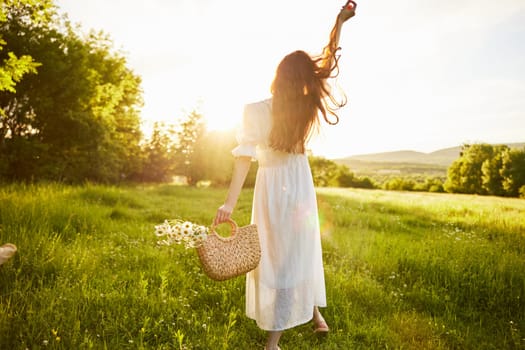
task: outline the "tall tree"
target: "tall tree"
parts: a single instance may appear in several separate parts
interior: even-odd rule
[[[18,83],[16,92],[0,92],[0,105],[4,111],[0,133],[0,142],[3,146],[2,152],[8,163],[5,173],[8,177],[21,179],[44,178],[73,182],[86,180],[101,181],[118,181],[133,171],[140,149],[139,144],[141,137],[138,109],[142,103],[140,80],[126,65],[126,61],[122,54],[113,50],[111,41],[105,34],[92,32],[86,36],[77,35],[78,28],[74,28],[68,21],[60,18],[53,12],[46,17],[49,21],[31,21],[31,15],[39,5],[17,6],[18,2],[13,1],[14,5],[5,8],[7,20],[1,28],[1,35],[6,39],[8,50],[14,53],[29,53],[40,65],[37,75],[27,75]]]
[[[177,137],[176,154],[176,174],[185,176],[189,185],[196,185],[201,180],[205,179],[205,164],[204,159],[206,152],[204,139],[206,132],[206,125],[204,121],[203,115],[195,110],[193,110],[184,117],[179,126],[179,128],[176,132]]]
[[[0,67],[0,91],[6,91],[15,92],[15,84],[20,81],[25,74],[30,73],[36,73],[36,69],[39,65],[30,55],[24,54],[18,57],[15,53],[9,51],[3,53],[3,63]],[[0,22],[3,26],[7,21],[7,17],[10,12],[9,9],[14,6],[25,6],[33,10],[29,12],[27,20],[35,22],[45,21],[52,7],[51,1],[38,0],[3,0],[0,4]],[[6,43],[0,34],[0,51],[2,51]],[[0,109],[0,114],[4,111]],[[38,3],[38,7],[34,6]]]
[[[444,187],[447,192],[479,194],[487,194],[487,190],[483,187],[482,174],[482,166],[485,161],[493,156],[494,152],[494,148],[492,145],[480,143],[481,144],[463,145],[460,157],[449,167],[447,179]]]
[[[519,196],[521,187],[525,185],[525,149],[511,149],[507,146],[503,145],[474,144],[464,146],[459,158],[449,167],[447,179],[444,187],[447,192],[514,196]]]
[[[504,153],[509,149],[508,146],[503,145],[493,146],[492,156],[491,156],[483,161],[481,169],[482,173],[482,184],[483,188],[487,194],[492,195],[501,196],[505,195],[505,191],[503,187],[503,177],[501,174],[502,162],[503,162],[502,158]]]
[[[151,137],[144,146],[144,154],[143,167],[137,180],[149,182],[163,182],[170,181],[171,177],[175,174],[175,152],[174,135],[175,133],[172,125],[168,125],[164,123],[158,122],[154,124]]]
[[[501,174],[503,178],[503,187],[507,195],[516,197],[521,196],[520,189],[523,190],[523,186],[525,186],[525,147],[522,149],[509,149],[502,155],[502,161]]]

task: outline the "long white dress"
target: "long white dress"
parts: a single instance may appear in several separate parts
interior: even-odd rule
[[[231,152],[235,156],[249,156],[258,161],[258,167],[255,186],[251,222],[257,224],[260,239],[262,254],[259,267],[247,274],[246,285],[246,313],[249,318],[254,319],[261,329],[277,331],[291,328],[312,320],[313,306],[326,307],[326,296],[320,232],[316,196],[307,156],[303,154],[293,154],[276,151],[268,147],[268,139],[272,124],[271,111],[271,99],[245,105],[242,125],[238,134],[238,146]]]

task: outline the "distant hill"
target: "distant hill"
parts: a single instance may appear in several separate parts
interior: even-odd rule
[[[442,149],[429,153],[407,150],[379,153],[356,155],[335,160],[335,161],[354,160],[369,162],[392,163],[404,163],[427,164],[441,165],[448,166],[460,156],[461,146]],[[508,146],[512,148],[521,148],[525,147],[525,143],[509,143]]]
[[[428,153],[406,150],[379,153],[356,155],[336,160],[339,161],[345,161],[349,160],[354,161],[368,162],[385,163],[401,163],[424,164],[429,164],[449,166],[459,155],[462,147],[451,147],[453,148],[442,149],[434,152]]]
[[[413,173],[436,174],[446,174],[446,169],[460,156],[461,146],[447,148],[428,153],[407,150],[379,153],[355,155],[343,158],[333,159],[336,163],[347,165],[353,171],[365,173],[371,172],[396,173]],[[521,148],[525,147],[525,143],[510,143],[506,145],[512,148]]]

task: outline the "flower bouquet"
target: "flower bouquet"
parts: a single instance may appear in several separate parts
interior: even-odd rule
[[[175,220],[166,220],[161,224],[155,226],[155,236],[165,238],[157,242],[161,245],[183,244],[187,249],[191,248],[195,248],[201,245],[206,239],[209,232],[208,227],[200,225],[187,221],[177,219]]]
[[[215,280],[220,281],[232,278],[246,273],[256,268],[259,263],[261,256],[261,252],[256,224],[239,227],[232,219],[226,220],[231,226],[232,231],[230,237],[222,237],[215,232],[216,224],[210,228],[187,221],[177,220],[165,220],[163,224],[155,226],[155,233],[157,237],[163,237],[163,239],[157,242],[162,245],[184,244],[186,248],[196,248],[197,254],[206,275]]]

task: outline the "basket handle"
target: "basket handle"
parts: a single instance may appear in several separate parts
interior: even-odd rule
[[[234,236],[237,230],[237,226],[238,227],[236,223],[233,219],[229,218],[230,219],[225,219],[227,220],[222,223],[229,223],[231,227],[231,236]],[[215,229],[217,226],[223,224],[221,223],[219,224],[212,224],[211,229],[211,231],[217,234],[215,230]]]

